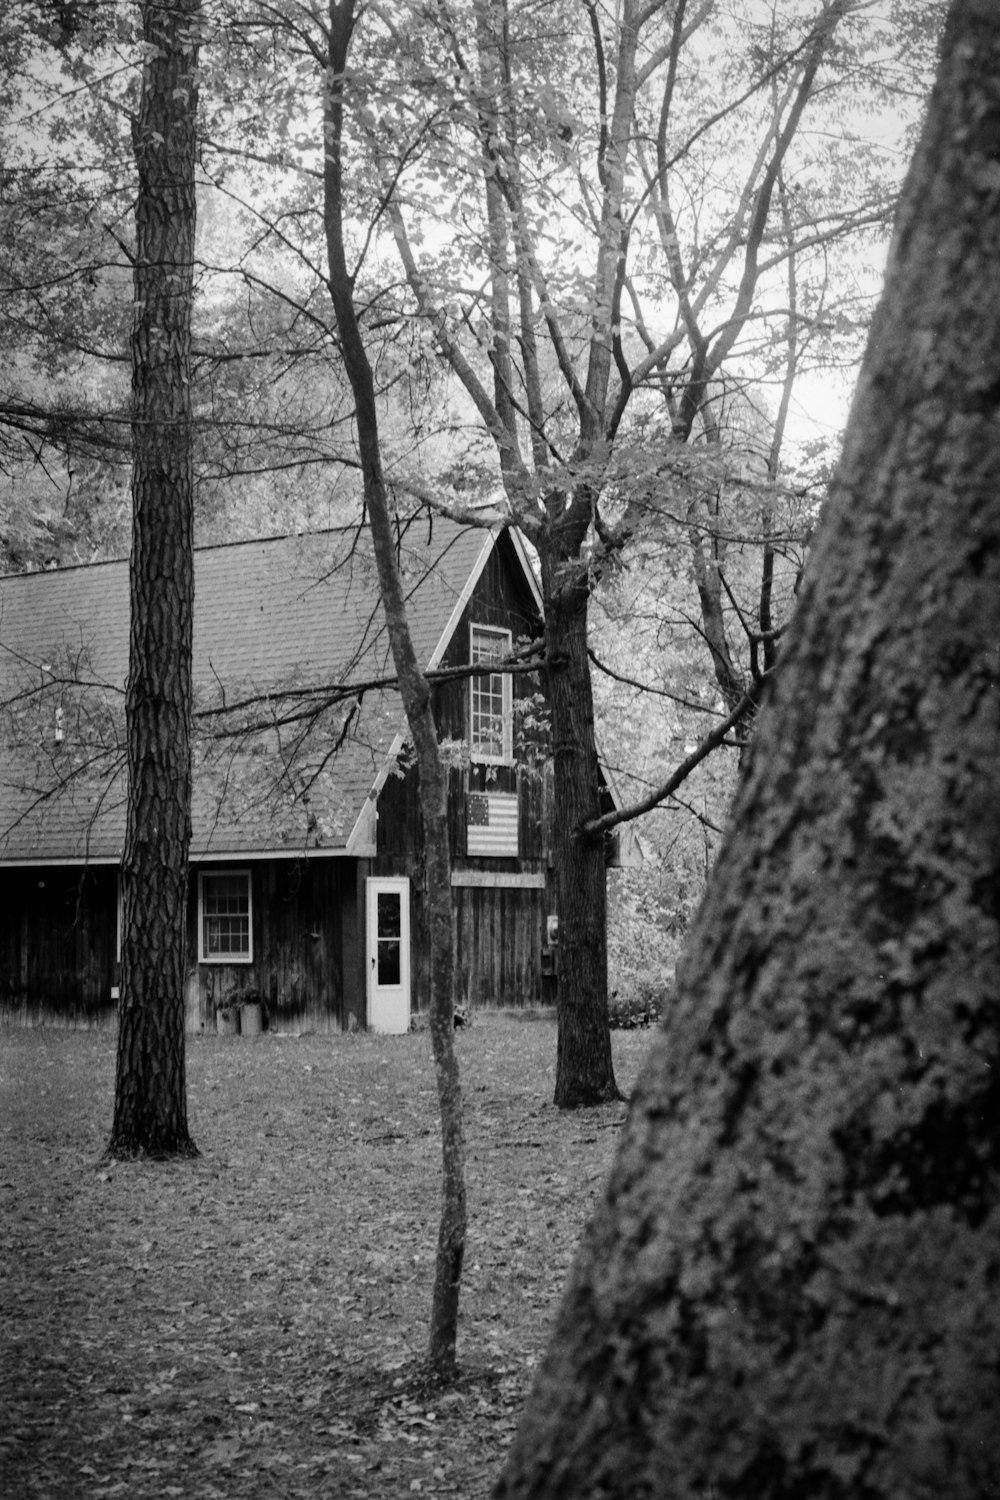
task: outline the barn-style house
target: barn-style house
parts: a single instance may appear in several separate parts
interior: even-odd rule
[[[217,1014],[242,996],[259,995],[271,1027],[289,1030],[406,1029],[426,1001],[427,965],[424,870],[415,770],[408,762],[403,711],[391,679],[392,663],[367,534],[353,528],[198,549],[194,647],[197,729],[193,795],[186,1014],[188,1030],[215,1029]],[[97,1026],[114,1022],[120,938],[120,868],[126,823],[122,698],[128,658],[128,564],[117,561],[0,579],[0,1007],[5,1018]],[[465,527],[427,515],[399,527],[398,550],[418,657],[442,676],[435,689],[436,711],[448,752],[459,1002],[472,1006],[537,1004],[551,998],[555,901],[547,831],[549,796],[537,674],[499,672],[498,663],[529,647],[541,632],[540,596],[523,541],[513,529]]]

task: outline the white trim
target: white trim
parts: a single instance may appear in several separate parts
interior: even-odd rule
[[[517,558],[520,563],[525,580],[532,595],[540,616],[544,617],[542,594],[528,555],[524,538],[517,527],[496,524],[487,531],[487,539],[458,597],[439,641],[427,663],[425,670],[434,670],[440,663],[491,555],[502,533],[506,532],[510,538]]]
[[[326,847],[305,847],[256,850],[224,848],[210,846],[191,851],[188,862],[191,866],[204,862],[213,863],[220,860],[237,861],[245,864],[273,860],[297,860],[328,857],[344,858],[353,852],[345,846],[338,845]]]
[[[535,889],[544,890],[546,886],[546,875],[540,872],[500,872],[473,870],[452,870],[451,885],[457,888],[490,888]]]
[[[197,919],[198,923],[198,964],[236,965],[253,963],[253,882],[250,870],[230,867],[212,867],[211,869],[198,871]],[[204,880],[212,879],[242,877],[246,879],[247,895],[248,949],[246,953],[209,953],[204,950]]]
[[[457,598],[448,621],[440,638],[426,665],[425,671],[431,671],[438,667],[455,632],[495,546],[495,532],[491,528],[487,533],[482,549],[466,580]]]
[[[338,846],[265,849],[236,849],[211,846],[192,848],[189,857],[189,868],[202,862],[235,861],[246,864],[270,860],[290,860],[356,857],[356,851],[347,844]],[[43,858],[10,860],[0,859],[0,869],[26,869],[71,867],[120,868],[122,861],[121,856],[78,856],[56,857],[48,856]],[[385,775],[380,779],[384,785]]]
[[[468,737],[470,760],[476,764],[512,765],[514,761],[513,726],[513,684],[510,674],[496,669],[492,662],[486,660],[481,671],[470,673],[467,698],[469,707]],[[501,676],[501,752],[500,756],[478,751],[473,736],[473,701],[477,677]],[[489,625],[469,620],[468,664],[473,669],[479,664],[473,659],[475,634],[503,639],[505,649],[502,656],[509,657],[512,651],[513,635],[509,628]]]
[[[403,1034],[409,1030],[411,1009],[410,894],[410,880],[406,877],[367,877],[365,883],[365,956],[366,978],[366,1023],[370,1030],[388,1034]],[[400,930],[399,935],[399,982],[378,985],[378,970],[377,900],[380,894],[393,894],[399,897]]]
[[[377,852],[377,800],[407,740],[406,734],[402,730],[396,734],[384,759],[382,767],[377,773],[344,849],[345,854],[363,858],[373,857]],[[375,847],[369,851],[367,840],[371,829],[369,805],[374,806],[375,828]]]
[[[524,537],[518,527],[497,528],[497,533],[501,530],[507,530],[522,567],[526,580],[533,596],[540,615],[544,618],[542,593],[528,554]]]
[[[598,756],[601,775],[603,779],[605,788],[608,792],[616,811],[620,811],[625,805],[623,797],[612,772],[600,754],[600,749],[598,749]]]
[[[348,838],[344,853],[361,858],[373,858],[377,852],[377,822],[378,818],[377,801],[378,792],[374,790],[366,796],[353,829]]]
[[[0,869],[22,869],[75,867],[99,867],[104,868],[120,866],[121,856],[77,856],[60,857],[47,856],[33,859],[27,858],[5,859],[0,857]]]

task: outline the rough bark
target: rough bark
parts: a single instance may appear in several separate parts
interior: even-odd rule
[[[587,485],[580,485],[565,511],[559,496],[548,503],[548,522],[535,538],[541,560],[546,632],[546,662],[553,747],[555,844],[560,926],[555,1103],[560,1108],[585,1107],[620,1097],[613,1068],[607,1001],[607,902],[604,842],[585,833],[585,824],[600,814],[600,793],[587,630],[590,583],[587,541],[596,498]],[[636,95],[636,58],[640,25],[636,7],[627,0],[620,9],[615,93],[601,165],[601,224],[594,282],[594,308],[584,390],[575,393],[580,427],[573,458],[586,465],[605,441],[609,385],[615,337],[613,306],[621,243],[621,211]]]
[[[374,380],[354,305],[353,282],[346,263],[343,215],[342,153],[345,74],[354,21],[353,0],[330,0],[328,74],[324,96],[325,119],[324,214],[329,271],[329,287],[354,400],[365,497],[383,604],[398,681],[416,757],[424,835],[430,953],[430,1027],[438,1093],[442,1143],[442,1198],[430,1321],[429,1362],[437,1375],[450,1378],[455,1369],[459,1299],[467,1220],[464,1168],[465,1152],[463,1114],[458,1063],[454,1045],[454,945],[447,807],[447,773],[441,758],[429,686],[414,651],[398,567],[381,459]]]
[[[546,669],[553,743],[554,838],[559,920],[557,1015],[557,1060],[554,1102],[560,1108],[585,1107],[621,1097],[615,1080],[607,1012],[606,875],[603,831],[592,837],[583,831],[585,824],[600,816],[598,766],[587,642],[587,609],[590,589],[586,566],[573,552],[559,560],[560,547],[556,535],[541,552],[546,630]]]
[[[199,0],[149,0],[143,7],[144,63],[140,109],[132,134],[139,181],[136,210],[135,313],[132,337],[133,535],[130,569],[131,613],[129,677],[126,696],[128,807],[122,875],[123,913],[120,1016],[114,1117],[108,1151],[116,1156],[193,1153],[186,1117],[184,1038],[184,983],[187,881],[190,828],[193,578],[193,484],[191,446],[190,360],[195,220],[195,158]]]
[[[1000,631],[1000,19],[993,0],[956,0],[926,128],[903,195],[882,305],[875,321],[845,446],[790,637],[752,749],[732,824],[681,969],[678,1000],[639,1083],[617,1164],[578,1258],[553,1339],[496,1495],[504,1497],[739,1497],[826,1500],[979,1500],[994,1492],[1000,1465],[1000,1302],[1000,1047],[998,1043],[1000,787],[996,646]]]

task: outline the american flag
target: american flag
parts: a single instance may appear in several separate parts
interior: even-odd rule
[[[490,856],[518,856],[518,797],[513,794],[497,793],[483,794],[469,794],[467,809],[467,854]]]
[[[490,822],[489,809],[489,799],[487,795],[479,794],[471,794],[468,799],[468,811],[467,818],[469,826],[488,827]]]

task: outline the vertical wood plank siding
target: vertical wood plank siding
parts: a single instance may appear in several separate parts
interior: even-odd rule
[[[214,1030],[216,1011],[227,998],[254,989],[260,992],[270,1027],[283,1030],[338,1031],[352,1024],[364,1025],[364,1006],[355,993],[345,996],[345,971],[353,976],[358,930],[353,860],[332,859],[259,861],[242,867],[250,870],[253,895],[253,961],[249,964],[198,964],[197,1013],[188,1017],[188,1028]],[[192,867],[189,889],[189,965],[193,966],[197,953],[197,871],[224,867],[205,864]]]
[[[116,977],[117,903],[117,870],[109,867],[67,868],[41,867],[0,871],[0,907],[5,915],[0,942],[0,1019],[21,1024],[51,1024],[78,1027],[112,1026],[117,1009],[110,993]]]
[[[540,964],[549,899],[546,890],[482,887],[453,889],[456,941],[456,1000],[468,1006],[510,1007],[543,1004]],[[472,764],[449,770],[449,832],[454,869],[508,874],[547,873],[545,777],[541,766]],[[408,876],[411,880],[412,1002],[415,1012],[425,1008],[427,992],[423,836],[414,775],[389,779],[380,797],[375,874]],[[441,663],[456,668],[469,664],[470,623],[510,629],[515,642],[536,629],[533,603],[523,588],[519,573],[504,562],[508,541],[503,539],[486,566]],[[468,797],[475,795],[517,796],[517,852],[508,854],[469,854]],[[465,679],[437,690],[434,705],[440,734],[448,740],[466,741],[468,733],[469,682]],[[539,688],[534,675],[514,678],[514,701],[531,697]]]
[[[188,889],[187,1030],[214,1030],[217,1004],[228,995],[259,989],[273,1027],[329,1032],[365,1024],[365,1003],[361,988],[363,925],[358,916],[357,865],[351,860],[331,859],[312,861],[259,861],[250,866],[253,894],[253,964],[197,964],[197,865],[192,867]],[[111,990],[117,979],[117,870],[110,867],[62,869],[0,870],[0,900],[5,918],[0,934],[0,1019],[16,1023],[111,1028],[117,1023],[117,1005]]]
[[[510,1007],[535,1006],[543,1003],[539,958],[543,942],[547,897],[542,889],[458,888],[454,890],[458,960],[457,973],[457,1002],[473,1007]]]

